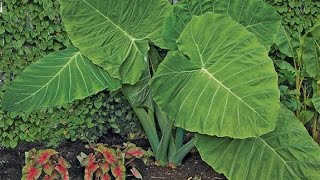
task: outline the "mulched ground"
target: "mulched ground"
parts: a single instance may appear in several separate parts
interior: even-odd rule
[[[134,162],[137,168],[140,172],[145,180],[227,180],[224,176],[217,173],[205,163],[201,159],[197,153],[190,153],[186,158],[181,166],[175,169],[153,165],[146,165],[140,160],[135,160]],[[42,143],[21,143],[16,149],[10,149],[0,148],[0,180],[17,180],[21,179],[21,170],[24,164],[24,152],[33,148],[40,149],[46,149],[45,145]],[[81,152],[86,152],[85,143],[77,141],[73,142],[68,141],[63,143],[56,149],[71,165],[69,172],[71,180],[83,180],[84,168],[81,166],[76,157]],[[100,143],[104,143],[110,145],[120,145],[125,141],[118,137],[108,137],[104,137],[99,140]],[[147,147],[148,143],[144,140],[133,142],[141,147]],[[135,179],[131,175],[126,179]]]

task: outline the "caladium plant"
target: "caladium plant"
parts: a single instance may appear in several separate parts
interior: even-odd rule
[[[48,149],[42,150],[31,149],[31,150],[25,153],[25,161],[26,165],[23,167],[22,172],[22,179],[25,180],[34,180],[39,179],[42,173],[43,172],[44,172],[43,179],[46,180],[60,179],[65,180],[69,180],[69,176],[68,169],[70,166],[66,160],[62,157],[57,154],[59,153],[52,149]]]
[[[131,171],[133,176],[139,179],[143,179],[141,175],[137,169],[133,167],[131,163],[135,158],[145,159],[150,157],[148,152],[137,146],[131,143],[124,143],[124,146],[113,149],[114,148],[109,148],[102,144],[98,144],[89,146],[87,147],[91,149],[95,152],[88,155],[82,153],[77,157],[81,164],[81,165],[85,167],[85,173],[84,178],[85,180],[98,179],[107,180],[111,179],[111,174],[117,180],[124,180],[126,177],[126,165],[132,166]]]
[[[160,165],[179,165],[184,157],[195,145],[206,162],[231,179],[236,179],[239,172],[243,172],[243,179],[253,179],[265,173],[269,175],[258,177],[262,179],[302,179],[306,177],[319,178],[320,162],[320,150],[309,136],[302,141],[297,141],[306,129],[295,124],[297,120],[287,112],[284,108],[280,111],[279,93],[277,83],[277,76],[272,61],[268,56],[269,47],[274,44],[280,27],[280,17],[274,9],[261,0],[183,0],[173,6],[166,0],[123,0],[119,1],[109,0],[61,0],[61,15],[74,47],[48,55],[33,64],[14,80],[4,96],[3,107],[9,111],[30,111],[37,108],[62,104],[94,94],[106,88],[112,91],[122,91],[129,101],[140,120],[148,138],[155,157]],[[197,133],[196,138],[184,144],[184,134],[185,130]],[[112,150],[103,155],[110,163],[114,163],[113,154]],[[164,59],[156,52],[161,48],[169,51]],[[296,134],[288,132],[283,126],[294,126]],[[271,159],[266,172],[262,159]],[[117,168],[112,171],[119,177],[121,168]],[[290,118],[286,125],[279,121]],[[90,169],[96,169],[91,163]],[[250,151],[243,147],[250,147]],[[292,146],[293,141],[296,146]]]

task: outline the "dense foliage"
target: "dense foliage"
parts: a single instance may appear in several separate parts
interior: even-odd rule
[[[312,179],[319,179],[320,148],[309,136],[301,122],[310,126],[312,136],[317,142],[320,106],[319,69],[320,20],[292,28],[285,22],[297,19],[281,19],[275,9],[260,0],[217,1],[213,0],[185,0],[171,6],[166,0],[151,1],[136,0],[132,9],[132,1],[124,0],[120,3],[112,1],[61,0],[61,13],[66,29],[74,47],[49,54],[31,65],[15,79],[4,95],[3,106],[6,110],[14,112],[31,111],[42,107],[57,106],[90,96],[104,89],[115,91],[121,89],[138,117],[148,138],[156,160],[162,165],[179,164],[188,151],[195,146],[204,160],[211,166],[231,179],[239,177],[253,179],[260,175],[262,179],[286,178],[293,179],[307,178]],[[311,18],[317,12],[291,1],[286,5],[289,11],[298,6],[303,15],[311,12]],[[184,129],[196,133],[195,138],[186,144],[183,143]],[[160,58],[156,46],[169,51],[164,59]],[[274,63],[277,67],[278,75],[274,68]],[[263,163],[261,159],[270,159]],[[298,31],[287,31],[294,28]],[[295,112],[295,116],[287,108]],[[273,62],[268,55],[273,56]]]
[[[270,52],[270,56],[274,61],[279,77],[279,87],[281,95],[281,102],[288,108],[295,113],[301,122],[305,124],[305,125],[316,142],[320,143],[320,135],[319,131],[320,127],[319,113],[312,102],[312,98],[317,94],[316,84],[317,78],[311,77],[315,74],[313,72],[310,76],[307,65],[317,68],[309,59],[303,60],[303,57],[295,53],[282,53],[275,45]],[[305,34],[315,25],[317,20],[319,20],[320,8],[320,1],[304,1],[282,0],[280,1],[266,1],[268,2],[275,7],[275,8],[282,17],[282,23],[283,29],[289,34],[287,34],[293,46],[292,50],[295,51],[302,48],[306,49],[303,44],[312,44],[312,42],[303,43],[301,36],[310,36]],[[300,54],[305,52],[299,50]],[[309,45],[307,49],[313,47]]]
[[[55,147],[59,141],[66,138],[74,140],[79,139],[90,142],[95,140],[108,130],[111,130],[116,133],[120,133],[123,137],[138,138],[143,136],[140,126],[134,113],[125,98],[120,93],[113,97],[107,92],[102,92],[97,95],[59,107],[44,109],[30,113],[10,113],[4,112],[0,105],[0,146],[9,147],[15,147],[19,141],[31,141],[40,140],[48,142]],[[0,101],[2,101],[3,94],[9,84],[10,80],[22,71],[29,64],[53,51],[65,48],[70,46],[70,42],[62,24],[59,12],[59,2],[55,0],[47,0],[43,1],[37,0],[31,2],[26,0],[21,1],[11,0],[5,0],[3,3],[3,13],[0,13],[0,86]]]

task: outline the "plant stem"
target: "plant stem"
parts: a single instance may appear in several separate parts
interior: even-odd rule
[[[154,120],[154,116],[153,114],[151,115],[149,110],[148,109],[149,115],[144,108],[136,107],[133,106],[132,103],[125,92],[126,91],[122,91],[124,95],[130,104],[138,118],[147,136],[148,140],[150,144],[154,154],[156,154],[157,148],[160,142],[159,139],[156,128]]]
[[[170,138],[171,137],[174,123],[173,121],[169,121],[167,124],[167,126],[164,133],[163,134],[157,151],[156,158],[161,166],[163,166],[167,164],[168,162],[168,149]]]
[[[155,103],[154,102],[155,112],[156,118],[161,130],[162,134],[162,136],[164,136],[166,132],[166,127],[167,127],[169,122],[171,122],[170,119],[168,119],[167,115],[161,111],[159,106]],[[175,144],[174,139],[172,135],[172,132],[173,128],[172,128],[170,133],[170,137],[168,151],[168,158],[169,160],[173,159],[174,155],[175,155],[177,150]]]
[[[185,130],[181,128],[177,128],[176,133],[175,139],[176,137],[175,146],[176,144],[176,149],[180,149],[183,145],[184,136],[185,134]]]
[[[156,127],[155,122],[155,114],[152,110],[148,108],[148,114],[152,123],[154,127]]]
[[[135,112],[138,117],[143,128],[146,134],[152,149],[155,155],[156,153],[157,155],[157,148],[160,142],[159,141],[159,137],[158,137],[156,128],[152,122],[148,113],[142,108],[135,108],[133,107],[134,112]]]
[[[317,127],[317,123],[320,117],[319,118],[319,113],[315,113],[317,114],[315,115],[312,127],[312,136],[315,141],[318,142],[318,136]]]
[[[164,133],[166,127],[169,120],[168,119],[165,113],[162,112],[157,104],[154,101],[154,107],[156,118],[160,128],[161,132]]]
[[[303,80],[302,78],[301,80],[300,73],[300,69],[299,62],[295,62],[299,60],[294,58],[293,60],[294,64],[294,68],[296,69],[296,73],[295,80],[296,91],[300,93],[301,85],[301,84]],[[298,104],[296,112],[295,111],[296,116],[299,116],[301,108],[299,104]],[[300,95],[296,95],[297,104],[298,103],[300,102]]]
[[[176,154],[171,163],[177,166],[177,165],[181,165],[182,161],[185,157],[195,145],[195,139],[190,140],[187,144],[186,144],[179,149]]]

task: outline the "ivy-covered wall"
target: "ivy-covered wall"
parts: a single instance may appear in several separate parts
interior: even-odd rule
[[[123,96],[119,94],[113,97],[106,91],[83,100],[68,104],[62,107],[58,107],[46,109],[42,109],[32,113],[20,113],[18,114],[3,112],[0,105],[0,146],[9,147],[15,147],[19,141],[44,141],[53,146],[57,145],[60,140],[67,138],[73,140],[79,139],[87,141],[94,141],[108,131],[121,134],[123,137],[132,138],[138,138],[143,136],[139,123],[130,106]],[[71,45],[63,26],[59,14],[59,2],[56,0],[3,0],[3,11],[0,15],[0,100],[1,103],[4,92],[8,86],[11,79],[21,72],[27,65],[41,57],[53,51],[66,48]]]
[[[278,12],[282,17],[282,23],[286,29],[287,30],[292,34],[294,32],[298,32],[300,33],[311,27],[316,21],[318,16],[320,15],[320,1],[318,0],[264,0],[269,3],[274,7],[275,7]]]

